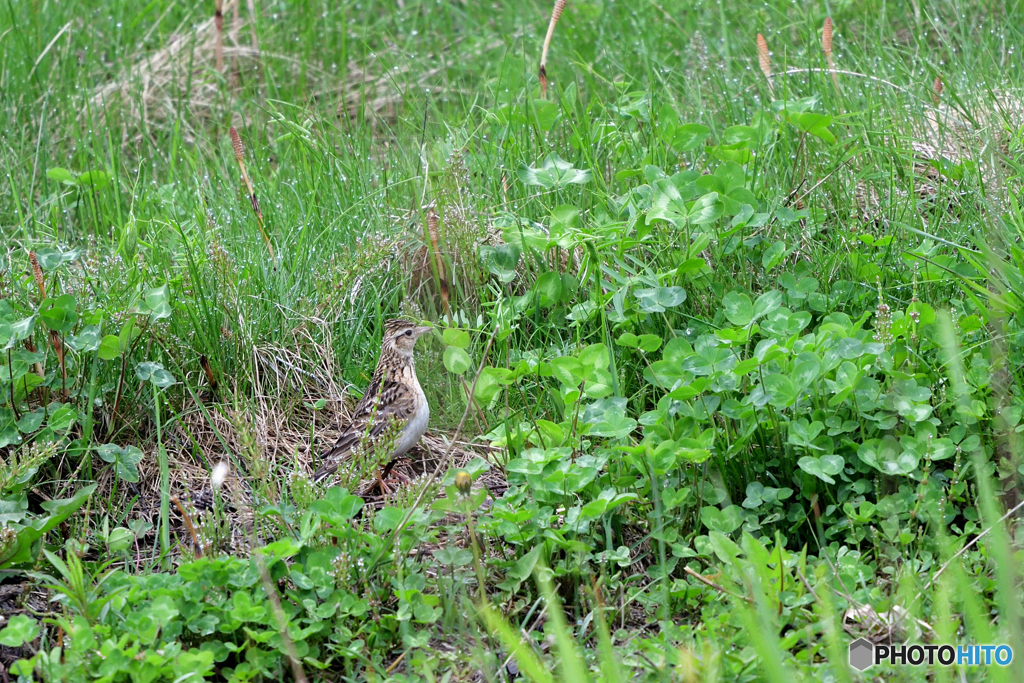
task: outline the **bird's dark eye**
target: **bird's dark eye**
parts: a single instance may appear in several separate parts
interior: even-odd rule
[[[413,332],[410,328],[405,331],[405,335],[408,336],[412,336]]]

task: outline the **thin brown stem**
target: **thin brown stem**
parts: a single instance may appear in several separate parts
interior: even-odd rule
[[[199,557],[204,555],[202,546],[190,516],[185,509],[177,496],[172,496],[169,501],[174,503],[182,517],[185,524],[192,538],[194,546]]]
[[[245,185],[261,236],[264,240],[272,260],[274,257],[274,251],[265,228],[264,220],[258,200],[244,163],[244,147],[240,136],[236,128],[232,126],[228,129],[235,157],[240,169],[243,181]]]
[[[542,47],[542,51],[538,73],[541,86],[541,97],[546,96],[548,83],[546,71],[546,64],[548,52],[555,28],[562,14],[567,3],[567,0],[556,0],[554,4],[545,39]]]
[[[442,301],[442,305],[445,316],[451,321],[451,311],[449,301],[450,295],[448,281],[439,246],[440,239],[439,232],[439,215],[436,209],[431,207],[428,212],[427,221],[428,235],[434,263],[434,275]]]
[[[215,41],[215,55],[216,69],[218,73],[223,73],[224,60],[223,59],[223,0],[215,0],[215,13],[214,20],[216,32]]]

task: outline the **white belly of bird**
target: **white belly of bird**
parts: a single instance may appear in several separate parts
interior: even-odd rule
[[[415,387],[417,402],[421,407],[409,418],[404,427],[392,457],[401,456],[415,446],[427,429],[430,411],[427,401],[417,381]]]

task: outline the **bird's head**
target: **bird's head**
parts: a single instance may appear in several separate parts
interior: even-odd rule
[[[416,341],[419,337],[433,329],[427,326],[418,326],[409,321],[401,319],[394,319],[386,322],[384,334],[383,345],[385,349],[392,349],[397,353],[408,357],[412,356]]]

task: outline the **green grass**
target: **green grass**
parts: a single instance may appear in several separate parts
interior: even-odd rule
[[[1021,253],[1022,65],[1019,3],[569,3],[552,41],[543,98],[536,68],[551,6],[547,3],[269,2],[226,11],[225,73],[215,71],[211,4],[164,2],[125,7],[97,1],[8,6],[0,11],[0,155],[8,182],[0,184],[0,337],[6,361],[0,380],[0,523],[23,535],[0,553],[0,577],[29,575],[65,599],[32,612],[48,619],[39,640],[20,652],[45,679],[103,677],[93,651],[113,662],[164,649],[131,675],[170,679],[207,668],[226,678],[338,680],[507,680],[510,651],[531,680],[575,680],[586,667],[595,680],[866,680],[845,664],[847,642],[868,627],[841,628],[847,608],[900,606],[935,630],[907,636],[929,642],[1021,644],[1019,513],[996,523],[1021,497]],[[452,471],[414,482],[376,508],[352,496],[366,467],[328,493],[306,481],[336,422],[373,372],[384,319],[401,314],[431,321],[439,331],[419,349],[418,366],[438,436],[500,447],[458,451],[476,479],[493,487],[491,504],[455,493]],[[189,516],[218,559],[200,558],[173,496],[212,508]],[[938,670],[935,680],[1016,680],[1016,668]],[[263,219],[255,217],[228,134],[236,127]],[[820,41],[825,16],[836,25],[834,83]],[[895,680],[925,680],[925,669],[884,667],[867,673]],[[549,154],[590,176],[544,177]],[[233,471],[224,491],[209,489],[207,473],[221,460]],[[758,68],[756,34],[771,48],[772,85]],[[39,253],[48,300],[39,294],[28,252]],[[72,637],[64,657],[55,652],[57,625]],[[430,206],[441,216],[436,239],[427,227]],[[54,505],[94,482],[97,492]],[[104,595],[107,612],[82,607]],[[206,600],[181,582],[209,587]],[[685,204],[708,200],[704,217]]]

